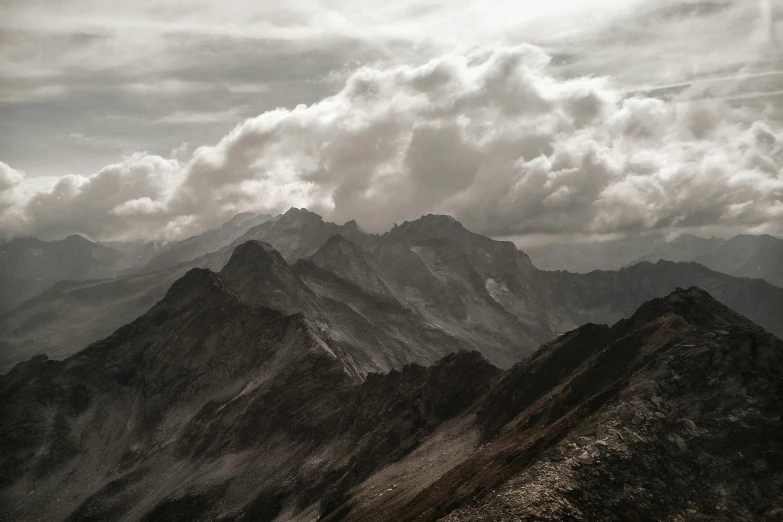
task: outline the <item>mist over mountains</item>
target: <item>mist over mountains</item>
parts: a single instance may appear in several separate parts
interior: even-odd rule
[[[783,286],[783,272],[780,261],[783,257],[783,240],[769,235],[737,235],[727,240],[715,237],[704,238],[689,234],[682,234],[669,241],[662,236],[654,234],[623,238],[616,240],[581,243],[556,243],[525,248],[537,267],[547,270],[565,270],[575,272],[588,272],[594,270],[615,270],[645,261],[654,262],[661,260],[680,262],[695,262],[713,270],[738,277],[759,278],[779,287]]]

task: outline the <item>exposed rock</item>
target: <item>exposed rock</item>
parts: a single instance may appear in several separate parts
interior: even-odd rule
[[[578,462],[583,465],[590,465],[594,464],[595,460],[587,451],[584,451],[578,458]]]

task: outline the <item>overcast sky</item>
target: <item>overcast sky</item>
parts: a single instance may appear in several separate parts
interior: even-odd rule
[[[78,232],[94,239],[178,239],[214,227],[241,211],[276,212],[303,205],[337,222],[354,219],[371,232],[430,212],[451,214],[476,231],[494,236],[591,236],[656,230],[728,234],[740,232],[783,234],[783,60],[777,25],[783,26],[783,8],[777,0],[549,0],[543,3],[508,0],[290,0],[286,2],[108,0],[0,0],[0,230],[7,235],[31,234],[50,239]]]

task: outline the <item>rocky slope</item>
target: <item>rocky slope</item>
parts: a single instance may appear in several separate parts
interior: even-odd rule
[[[358,360],[303,313],[290,315],[248,302],[231,288],[233,265],[262,249],[272,272],[285,269],[265,246],[249,242],[221,275],[200,268],[189,271],[147,314],[63,362],[34,358],[0,378],[0,513],[9,520],[390,520],[619,520],[631,515],[635,520],[755,520],[775,516],[783,506],[783,426],[778,409],[783,391],[783,343],[698,289],[681,290],[643,305],[635,314],[611,327],[588,324],[547,344],[503,374],[476,353],[456,352],[428,367],[407,365],[399,371],[361,377]]]
[[[250,241],[237,247],[229,261],[220,273],[223,280],[248,304],[265,306],[289,313],[303,313],[312,320],[322,336],[355,358],[359,374],[363,375],[370,371],[386,371],[413,362],[429,364],[449,353],[470,348],[470,344],[438,327],[392,298],[373,293],[320,268],[312,262],[301,260],[290,266],[279,252],[266,243]],[[333,245],[324,245],[318,257],[328,256]]]
[[[408,453],[442,422],[460,414],[484,392],[498,371],[476,354],[453,354],[428,368],[408,364],[402,371],[360,379],[355,360],[327,338],[302,314],[288,315],[268,308],[244,304],[217,273],[193,268],[147,314],[61,363],[38,357],[17,366],[0,380],[0,484],[3,515],[18,520],[208,519],[271,520],[283,510],[325,509],[318,506],[343,499],[349,489],[381,466]]]
[[[393,501],[363,498],[358,490],[354,503],[325,517],[329,520],[388,520],[505,521],[530,520],[778,520],[783,513],[783,428],[778,405],[783,393],[783,342],[728,309],[702,291],[694,288],[646,303],[633,316],[610,327],[588,324],[543,346],[538,352],[506,372],[476,406],[481,435],[474,448],[423,487],[395,488]],[[417,465],[412,455],[408,465]]]

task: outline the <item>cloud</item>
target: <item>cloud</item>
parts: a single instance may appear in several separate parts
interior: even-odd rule
[[[717,227],[783,234],[783,131],[756,113],[731,108],[717,101],[683,103],[639,96],[627,97],[622,88],[603,78],[558,79],[549,75],[549,56],[536,46],[499,47],[466,55],[450,53],[419,66],[363,67],[350,76],[338,93],[313,104],[269,111],[241,123],[215,145],[196,149],[187,163],[139,153],[88,177],[70,176],[16,204],[13,211],[24,216],[24,232],[43,234],[84,233],[97,238],[178,238],[215,226],[238,211],[281,212],[291,206],[306,206],[338,222],[354,218],[365,228],[376,232],[429,212],[449,213],[477,232],[498,236],[529,234],[604,234],[684,228]]]
[[[216,111],[176,111],[166,115],[157,120],[158,123],[170,125],[199,124],[221,122],[233,122],[240,118],[240,114],[246,111],[247,107],[237,107],[229,109]]]
[[[23,173],[12,168],[4,162],[0,161],[0,231],[6,230],[10,232],[16,228],[18,216],[14,216],[14,208],[18,202],[15,191],[19,185],[23,182],[25,177]]]

